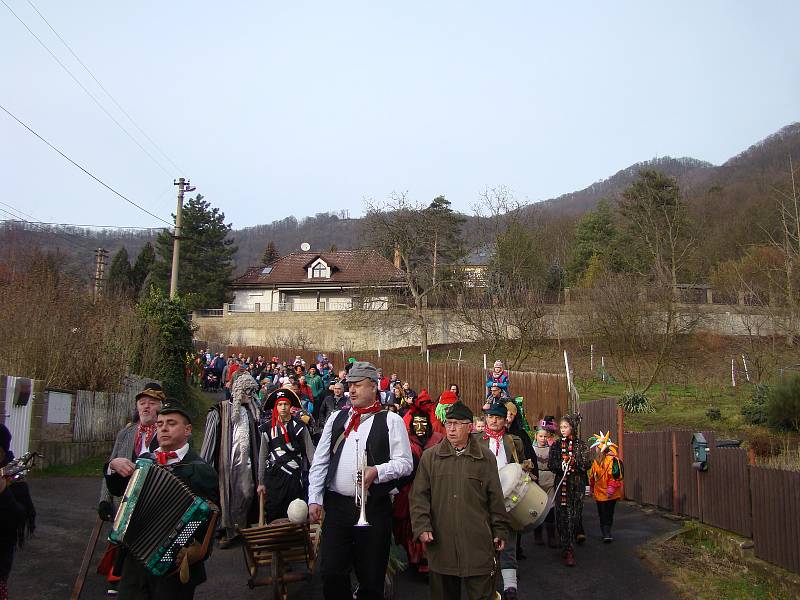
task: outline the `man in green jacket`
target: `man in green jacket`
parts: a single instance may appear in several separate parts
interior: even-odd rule
[[[510,529],[494,454],[470,434],[473,415],[471,410],[460,401],[449,407],[446,414],[446,439],[423,453],[413,485],[410,502],[413,537],[426,545],[430,572],[431,600],[459,598],[462,580],[470,600],[487,600],[495,596],[496,553],[503,550]]]

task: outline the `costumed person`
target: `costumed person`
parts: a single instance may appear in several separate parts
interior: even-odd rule
[[[309,475],[309,517],[312,523],[320,520],[325,512],[321,535],[319,568],[322,576],[324,597],[328,600],[382,599],[392,535],[392,507],[390,495],[402,478],[412,474],[413,464],[408,433],[403,421],[397,414],[382,410],[377,397],[378,370],[371,363],[358,361],[352,364],[347,376],[351,405],[349,409],[336,412],[327,421],[316,450]],[[361,490],[363,484],[367,491],[364,508],[370,527],[354,527],[359,518],[360,509],[355,502],[356,489]],[[351,591],[350,572],[354,570],[359,585],[356,594]],[[365,453],[367,466],[358,470]]]
[[[23,480],[9,481],[5,477],[0,477],[0,600],[8,600],[7,583],[13,561],[14,554],[17,547],[22,548],[26,536],[34,532],[36,514],[27,483]],[[6,467],[10,461],[14,460],[14,455],[10,448],[12,435],[5,425],[0,424],[0,468]]]
[[[503,552],[510,528],[494,453],[482,444],[477,436],[470,435],[473,421],[472,411],[459,401],[448,408],[445,441],[423,452],[411,492],[411,519],[414,538],[425,545],[428,559],[431,600],[450,600],[461,597],[462,583],[469,600],[487,600],[495,597],[496,552]]]
[[[538,485],[547,493],[549,497],[553,495],[553,489],[555,485],[554,474],[549,470],[550,434],[545,428],[540,426],[537,430],[535,439],[534,450],[536,457],[539,477],[538,481]],[[557,548],[555,530],[554,509],[551,507],[545,519],[544,523],[534,529],[534,543],[538,545],[544,545],[543,529],[546,532],[547,544],[549,548]]]
[[[440,423],[444,423],[446,419],[446,412],[447,408],[459,400],[458,395],[450,389],[449,389],[442,392],[439,398],[435,411],[436,416]]]
[[[576,538],[578,528],[582,519],[583,499],[585,491],[584,477],[589,465],[588,450],[585,442],[575,435],[577,424],[574,416],[565,416],[559,421],[560,437],[551,445],[548,462],[548,469],[554,474],[556,485],[554,503],[556,524],[562,548],[562,557],[567,566],[575,566],[573,542]]]
[[[496,385],[501,391],[502,397],[509,397],[509,375],[507,371],[505,371],[502,361],[496,359],[492,371],[490,372],[485,385],[487,398],[490,394],[491,388]]]
[[[207,416],[203,442],[200,454],[219,474],[220,520],[221,548],[228,548],[237,536],[236,527],[245,528],[258,519],[258,504],[255,491],[258,479],[257,471],[260,436],[258,429],[259,411],[255,401],[258,385],[254,378],[245,372],[233,380],[232,391],[232,401],[222,401],[211,407]]]
[[[166,399],[163,403],[157,419],[157,433],[159,445],[155,452],[156,462],[164,466],[189,487],[192,493],[204,499],[215,509],[219,501],[217,472],[192,449],[188,444],[192,429],[191,418],[188,413],[177,401]],[[122,548],[123,557],[118,600],[192,600],[197,586],[206,580],[204,562],[210,553],[210,544],[203,552],[203,543],[207,535],[214,535],[204,526],[196,531],[190,544],[179,552],[176,564],[181,563],[185,558],[188,562],[189,576],[185,583],[181,581],[179,573],[174,571],[162,576],[153,575],[131,554]],[[117,496],[123,495],[130,478],[115,472],[105,477],[110,494]],[[152,515],[153,520],[159,515]]]
[[[301,419],[292,415],[292,407],[300,408],[300,402],[297,396],[292,390],[283,388],[274,391],[268,396],[261,415],[261,439],[258,466],[258,494],[265,494],[265,519],[267,523],[286,516],[289,504],[296,499],[306,500],[307,477],[314,452],[314,445],[308,427]]]
[[[162,387],[156,383],[149,383],[135,396],[136,422],[126,425],[117,435],[108,461],[105,465],[103,472],[109,475],[114,472],[126,478],[132,474],[135,468],[134,462],[140,455],[153,452],[158,446],[156,431],[156,419],[165,397]],[[108,593],[114,594],[120,577],[121,561],[119,554],[119,547],[109,544],[98,569],[99,573],[106,576],[108,583]],[[104,476],[101,485],[98,512],[101,519],[111,522],[116,512],[114,498],[108,490]]]
[[[617,445],[610,441],[610,431],[604,434],[602,431],[588,439],[596,454],[589,471],[589,483],[592,493],[597,505],[599,520],[604,543],[609,543],[613,541],[611,533],[616,502],[624,496],[623,488],[624,466],[618,455]]]
[[[424,545],[414,538],[411,525],[409,498],[414,476],[424,450],[436,445],[444,439],[443,435],[432,430],[429,416],[423,412],[413,415],[408,433],[414,464],[414,472],[407,478],[407,482],[400,488],[400,492],[395,496],[393,504],[393,527],[395,542],[403,546],[407,552],[409,564],[413,565],[421,573],[428,573],[428,568]]]
[[[486,426],[482,435],[477,436],[483,446],[487,447],[494,455],[498,471],[508,464],[513,462],[521,465],[523,470],[530,473],[535,482],[538,478],[537,465],[529,459],[526,459],[524,445],[521,439],[516,435],[510,434],[507,429],[507,407],[500,404],[494,404],[485,412]],[[517,532],[512,530],[509,534],[504,550],[500,553],[499,562],[503,584],[503,600],[516,600],[518,587],[517,574],[517,549],[518,539]]]
[[[402,417],[404,421],[406,430],[410,428],[414,414],[424,414],[428,416],[433,431],[445,435],[445,431],[443,423],[436,414],[436,405],[426,390],[422,389],[418,395],[412,400],[407,400],[408,404],[408,409]]]

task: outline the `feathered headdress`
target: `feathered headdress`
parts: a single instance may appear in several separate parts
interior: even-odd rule
[[[601,430],[599,433],[592,436],[587,441],[591,444],[591,448],[599,447],[602,453],[607,451],[613,455],[616,455],[617,445],[610,441],[610,431],[603,433]]]

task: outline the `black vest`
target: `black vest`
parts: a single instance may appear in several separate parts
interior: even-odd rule
[[[387,420],[388,411],[383,410],[374,414],[371,429],[366,442],[367,458],[367,465],[372,466],[387,463],[390,457],[389,435]],[[337,415],[331,428],[330,459],[325,481],[326,488],[332,481],[341,456],[344,441],[337,446],[336,441],[343,435],[350,410],[341,410]],[[398,485],[396,480],[391,480],[386,482],[374,483],[369,488],[370,497],[377,498],[385,496]]]

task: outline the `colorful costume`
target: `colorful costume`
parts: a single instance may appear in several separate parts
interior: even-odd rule
[[[574,564],[573,553],[574,549],[573,544],[582,519],[583,497],[585,489],[584,478],[589,465],[588,450],[586,444],[573,433],[554,442],[550,449],[548,468],[555,476],[556,487],[554,502],[556,524],[561,542],[564,559]],[[574,420],[570,419],[574,433],[575,429]]]
[[[602,452],[592,463],[589,473],[589,484],[597,504],[599,519],[604,542],[608,543],[612,541],[611,530],[616,501],[624,497],[623,485],[624,469],[622,461],[618,457],[617,446],[610,441],[610,432],[604,434],[602,431],[588,439],[593,448],[598,447]]]
[[[402,417],[405,423],[407,431],[411,425],[414,414],[424,414],[428,416],[432,430],[446,436],[445,429],[443,423],[436,415],[436,406],[426,390],[422,389],[418,395],[412,401],[408,410]]]
[[[417,414],[412,417],[412,422],[408,432],[414,467],[414,471],[401,485],[399,493],[395,497],[393,504],[393,531],[396,544],[402,545],[407,551],[409,564],[416,566],[419,572],[428,573],[427,559],[424,545],[414,539],[411,524],[409,497],[416,473],[423,451],[437,445],[444,439],[443,435],[432,430],[429,417],[425,414]]]
[[[276,406],[280,400],[286,400],[293,406],[299,408],[300,402],[296,394],[291,389],[279,389],[271,393],[267,398],[261,418],[261,440],[258,464],[258,483],[266,488],[265,497],[265,519],[267,523],[277,519],[286,517],[289,504],[294,500],[299,498],[305,501],[307,494],[307,477],[315,448],[307,425],[300,417],[290,416],[288,422],[281,421]]]

